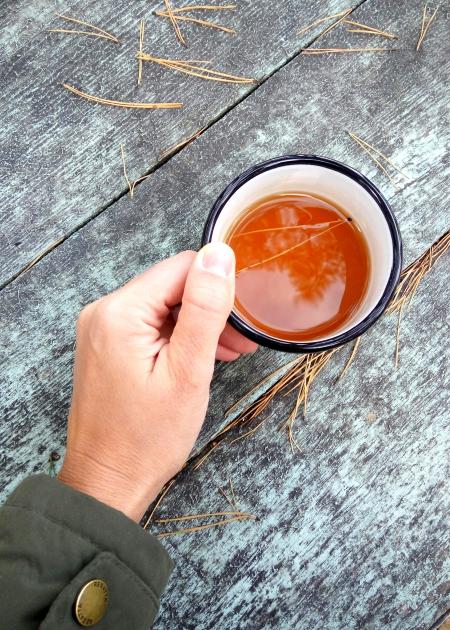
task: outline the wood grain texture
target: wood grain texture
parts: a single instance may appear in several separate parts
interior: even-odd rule
[[[2,331],[2,415],[7,419],[2,428],[3,487],[6,491],[22,474],[44,467],[48,449],[61,448],[64,440],[76,316],[81,306],[115,287],[157,260],[187,247],[197,247],[207,211],[224,185],[248,165],[276,154],[300,151],[326,154],[360,168],[378,183],[392,202],[404,236],[406,263],[417,256],[448,228],[447,196],[443,184],[450,168],[445,160],[449,129],[446,122],[444,78],[448,66],[447,43],[443,41],[444,59],[436,64],[435,52],[415,55],[411,46],[417,31],[414,20],[406,27],[403,14],[394,13],[387,2],[382,13],[378,2],[376,15],[371,17],[368,4],[354,14],[361,19],[403,31],[405,49],[396,58],[370,56],[347,59],[332,57],[297,57],[234,110],[137,188],[134,201],[125,196],[0,293],[0,324]],[[200,446],[222,425],[224,410],[260,377],[287,359],[281,354],[262,352],[234,366],[220,366],[214,389],[211,408]],[[359,120],[358,132],[385,150],[415,178],[397,193],[345,133],[344,129]],[[346,29],[329,34],[345,44]],[[403,88],[400,97],[393,87],[401,79]],[[418,79],[423,80],[423,90],[418,90]],[[442,36],[436,23],[435,37]]]
[[[186,472],[156,513],[156,518],[226,509],[228,505],[216,489],[232,479],[240,508],[258,516],[258,521],[237,523],[199,533],[164,539],[164,544],[177,564],[155,628],[216,629],[309,628],[378,630],[382,628],[428,630],[450,604],[448,514],[450,509],[449,482],[448,394],[441,375],[449,376],[450,360],[442,351],[446,336],[439,323],[448,311],[450,260],[446,259],[420,290],[416,307],[404,324],[401,368],[396,370],[391,362],[395,323],[387,318],[364,336],[360,352],[344,382],[333,386],[343,360],[330,363],[312,389],[308,413],[297,434],[302,452],[293,455],[277,427],[286,414],[286,401],[279,398],[270,410],[267,424],[251,438],[220,448],[199,470]],[[153,533],[170,529],[166,524],[150,526]],[[432,384],[438,380],[441,386],[438,391]],[[434,295],[432,307],[427,298]]]
[[[291,0],[279,0],[274,12],[263,2],[241,1],[238,10],[221,15],[237,29],[234,36],[193,25],[182,25],[190,48],[180,47],[169,22],[153,15],[153,9],[162,7],[162,2],[143,0],[116,4],[103,0],[71,0],[67,2],[38,2],[7,0],[4,9],[0,71],[2,123],[0,129],[2,201],[0,215],[0,287],[20,271],[37,255],[55,241],[69,234],[127,191],[122,173],[119,146],[125,144],[130,177],[135,180],[156,167],[164,151],[218,118],[255,87],[218,84],[179,74],[152,64],[144,64],[142,85],[137,87],[138,22],[142,17],[146,20],[144,51],[163,57],[191,59],[213,59],[218,69],[263,80],[315,37],[321,29],[296,36],[300,17],[293,12]],[[64,82],[100,97],[124,101],[182,101],[185,107],[178,111],[126,111],[89,103],[69,93],[60,84]],[[45,32],[49,28],[69,25],[54,16],[55,7],[60,13],[86,20],[113,32],[122,41],[121,45],[98,39]],[[320,12],[333,13],[345,7],[358,5],[362,0],[330,0],[321,3]],[[311,20],[318,9],[316,0],[302,3],[302,19]]]
[[[315,385],[311,395],[310,415],[299,437],[305,453],[292,459],[285,438],[271,426],[252,441],[237,443],[232,454],[218,449],[214,458],[175,490],[163,508],[173,515],[225,506],[211,488],[211,478],[222,484],[231,475],[245,502],[243,506],[262,515],[257,525],[245,523],[167,544],[180,562],[176,574],[161,617],[160,627],[337,628],[429,628],[448,606],[448,532],[445,515],[448,510],[448,385],[448,357],[445,353],[448,260],[441,262],[420,289],[411,314],[404,319],[400,371],[391,371],[390,356],[394,350],[395,320],[385,317],[364,337],[360,354],[340,387],[329,386],[347,351],[343,349]],[[2,497],[29,472],[45,470],[49,452],[63,449],[73,353],[75,317],[83,304],[114,288],[157,260],[187,247],[197,247],[205,217],[214,199],[230,179],[254,162],[282,153],[311,152],[341,159],[372,177],[391,201],[403,232],[406,262],[410,262],[448,228],[449,129],[445,82],[449,68],[448,11],[443,9],[419,54],[414,52],[422,5],[419,1],[397,3],[368,1],[354,15],[359,21],[401,33],[400,51],[388,55],[296,57],[203,135],[136,188],[134,201],[125,196],[73,235],[27,273],[0,292],[0,377]],[[263,376],[288,360],[288,356],[261,350],[256,355],[217,369],[208,416],[198,449],[224,424],[224,410]],[[90,147],[96,156],[118,153],[114,177],[108,159],[100,169],[103,178],[86,181],[78,171],[68,171],[79,209],[113,200],[122,172],[115,138],[100,134]],[[413,179],[396,192],[345,133],[347,127],[391,156]],[[354,45],[357,38],[340,25],[316,45]],[[306,14],[298,17],[299,26],[319,16],[318,3],[310,3]],[[90,158],[81,135],[78,150],[70,149],[68,156],[81,155],[78,167]],[[113,116],[100,126],[111,134],[122,128]],[[169,145],[185,135],[187,118],[180,118],[179,136],[172,130]],[[93,115],[78,104],[77,113],[89,129]],[[124,126],[142,128],[134,113],[124,116]],[[273,409],[274,417],[285,417],[288,401],[284,400]],[[53,195],[61,194],[48,176],[41,178]],[[380,421],[368,426],[365,416],[375,412]],[[14,37],[9,45],[13,56],[21,49]],[[130,166],[138,176],[142,155]],[[99,24],[119,35],[108,20]],[[21,219],[32,230],[30,214]],[[270,31],[271,16],[262,21]],[[35,41],[27,29],[22,37]],[[160,133],[168,140],[162,120]],[[188,133],[203,123],[196,120]],[[320,2],[320,14],[328,12]]]

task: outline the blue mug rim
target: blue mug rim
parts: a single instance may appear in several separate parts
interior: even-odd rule
[[[402,242],[398,223],[389,204],[377,187],[365,176],[355,169],[341,162],[321,156],[302,154],[290,154],[270,159],[250,167],[229,183],[216,200],[207,218],[202,237],[202,246],[210,242],[217,219],[228,200],[243,185],[251,179],[260,174],[278,167],[295,164],[303,164],[316,165],[336,171],[350,178],[364,188],[375,201],[382,212],[388,226],[392,241],[393,259],[391,271],[384,291],[379,301],[366,317],[350,329],[340,334],[323,340],[304,342],[277,339],[257,330],[233,311],[229,317],[229,323],[244,336],[263,346],[277,350],[294,353],[317,352],[328,350],[346,343],[358,337],[374,324],[386,309],[399,281],[402,265]]]

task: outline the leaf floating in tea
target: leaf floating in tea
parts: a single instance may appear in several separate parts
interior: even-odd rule
[[[245,210],[225,238],[236,254],[236,286],[235,301],[236,311],[256,329],[278,339],[304,341],[335,333],[364,298],[369,274],[369,256],[366,242],[358,227],[345,212],[323,199],[307,194],[287,193],[264,198]]]
[[[319,237],[341,225],[345,224],[345,220],[342,220],[334,222],[335,224],[319,233],[319,234],[308,237],[303,241],[287,249],[277,253],[270,257],[252,264],[246,267],[244,267],[238,270],[237,273],[241,273],[248,270],[267,263],[287,254],[288,254],[297,249],[304,246],[311,241]],[[275,231],[272,229],[267,230],[257,230],[243,234],[245,235],[259,233],[269,231]],[[300,227],[305,228],[302,226],[295,226],[296,228]],[[283,232],[286,228],[282,228]]]

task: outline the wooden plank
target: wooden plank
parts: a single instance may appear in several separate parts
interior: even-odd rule
[[[231,509],[216,489],[232,480],[240,509],[255,514],[259,520],[236,523],[192,534],[164,538],[162,542],[177,563],[155,628],[235,628],[256,630],[265,628],[390,630],[403,628],[426,630],[450,607],[449,558],[450,467],[449,392],[442,377],[450,372],[447,335],[441,324],[448,311],[450,259],[442,260],[422,287],[403,327],[400,368],[395,369],[392,362],[395,322],[388,317],[364,336],[359,353],[345,380],[333,386],[342,366],[343,356],[329,364],[312,388],[307,418],[300,421],[296,435],[302,452],[292,454],[286,436],[277,429],[286,414],[286,400],[279,396],[268,414],[266,423],[253,437],[218,448],[200,469],[187,471],[167,496],[154,518],[213,512]],[[150,525],[153,533],[191,526],[192,522]]]
[[[379,9],[371,22],[403,32],[405,50],[394,57],[298,57],[195,142],[138,187],[134,201],[125,197],[82,229],[0,293],[1,365],[1,416],[5,419],[0,430],[2,477],[1,489],[4,496],[20,478],[32,471],[45,469],[49,451],[63,449],[69,396],[75,319],[81,306],[116,287],[147,266],[184,248],[198,246],[203,222],[215,197],[229,180],[253,162],[278,154],[299,151],[323,153],[359,167],[378,183],[390,199],[402,226],[407,262],[416,257],[447,229],[448,193],[444,183],[450,172],[444,153],[449,149],[445,87],[449,42],[443,37],[445,23],[436,21],[434,35],[443,45],[415,55],[412,44],[416,35],[416,20],[405,21],[405,7],[384,3],[383,13]],[[286,361],[286,356],[265,350],[232,366],[220,366],[213,389],[211,407],[199,445],[205,444],[224,422],[224,411],[261,377]],[[377,144],[413,175],[413,180],[400,191],[394,191],[343,131],[351,122],[358,133]],[[354,15],[371,24],[370,3]],[[344,29],[335,34],[343,44],[347,36]],[[402,80],[400,96],[392,90]],[[415,10],[418,14],[420,5],[417,0]]]
[[[226,507],[214,487],[232,478],[243,507],[259,515],[258,523],[242,523],[190,537],[168,538],[165,543],[178,562],[157,626],[166,627],[315,628],[410,628],[427,630],[448,607],[448,478],[448,389],[442,381],[449,365],[444,326],[449,297],[448,258],[441,261],[419,290],[412,312],[403,321],[400,369],[393,371],[390,361],[394,346],[395,319],[384,317],[363,339],[361,351],[342,385],[331,387],[347,352],[344,348],[313,386],[308,416],[299,433],[302,455],[292,456],[276,425],[285,416],[289,401],[280,399],[272,409],[273,419],[254,439],[219,449],[201,469],[186,476],[164,503],[161,514],[176,515]],[[342,159],[373,177],[391,200],[403,231],[407,260],[414,258],[448,227],[448,132],[445,86],[449,55],[444,16],[435,24],[421,54],[413,53],[421,6],[420,2],[368,2],[354,16],[361,21],[402,32],[402,52],[395,57],[297,57],[207,133],[139,186],[134,202],[124,197],[0,293],[1,428],[0,432],[3,497],[26,473],[45,469],[50,450],[62,452],[69,395],[75,318],[81,305],[113,288],[159,258],[189,246],[197,246],[206,211],[227,181],[252,162],[285,152],[312,151]],[[223,410],[264,374],[287,360],[285,355],[263,351],[232,366],[219,366],[209,413],[199,446],[204,445],[223,422]],[[354,131],[386,152],[412,175],[412,181],[396,193],[342,131],[352,123]],[[346,45],[350,38],[340,26],[322,43]]]
[[[4,285],[40,253],[100,212],[126,191],[119,151],[120,143],[125,145],[130,176],[134,181],[157,166],[164,151],[220,117],[254,88],[203,81],[146,63],[141,86],[137,86],[137,60],[138,24],[141,17],[146,19],[145,50],[161,57],[211,59],[219,69],[263,80],[311,41],[318,31],[296,35],[300,22],[313,20],[317,13],[335,13],[344,7],[359,5],[361,0],[304,1],[300,12],[294,11],[292,0],[279,0],[274,11],[264,2],[241,1],[236,11],[222,14],[214,19],[233,25],[238,33],[234,36],[193,25],[182,25],[190,47],[186,50],[179,45],[168,21],[153,16],[153,9],[162,7],[162,1],[135,0],[117,5],[105,0],[69,0],[58,11],[101,26],[120,37],[121,45],[99,39],[49,33],[45,29],[71,26],[54,16],[54,3],[41,2],[38,10],[34,1],[11,2],[3,21],[0,81],[2,88],[2,122],[0,133],[3,166],[0,178],[2,193],[0,240],[0,286]],[[95,95],[125,101],[183,101],[183,110],[152,111],[125,110],[88,103],[69,93],[60,85],[67,82]],[[255,24],[259,35],[254,37]]]

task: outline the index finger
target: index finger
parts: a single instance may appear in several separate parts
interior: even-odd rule
[[[158,327],[166,318],[171,308],[181,302],[188,272],[196,255],[194,251],[187,250],[158,263],[137,276],[116,291],[128,302],[144,308],[149,318],[148,324]]]

